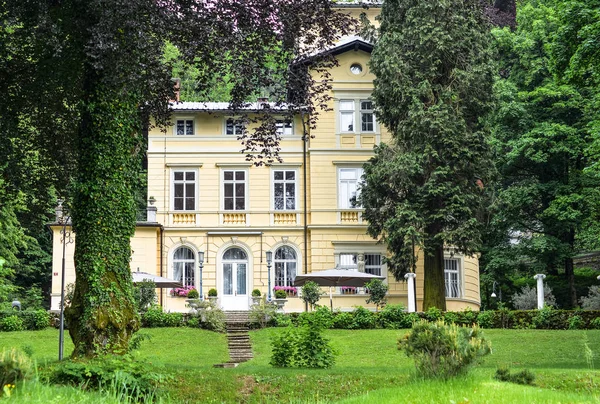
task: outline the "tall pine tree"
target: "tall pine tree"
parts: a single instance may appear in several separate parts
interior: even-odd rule
[[[382,7],[379,37],[371,57],[371,68],[376,77],[373,95],[379,120],[391,133],[393,141],[390,145],[383,144],[376,148],[376,156],[365,165],[365,182],[361,195],[370,236],[380,237],[387,243],[390,254],[387,265],[398,280],[413,268],[415,248],[425,254],[424,290],[424,310],[432,306],[445,310],[444,247],[451,247],[460,253],[472,254],[477,251],[480,240],[480,227],[478,216],[482,198],[482,187],[490,176],[490,162],[487,134],[479,120],[490,110],[493,73],[489,31],[478,0],[444,0],[432,2],[416,0],[387,0]]]

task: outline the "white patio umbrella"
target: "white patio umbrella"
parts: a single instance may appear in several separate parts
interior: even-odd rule
[[[157,288],[174,288],[183,287],[182,283],[178,281],[163,277],[144,272],[136,271],[138,272],[132,272],[133,280],[133,284],[145,281],[150,281],[154,282]]]
[[[332,311],[332,287],[345,286],[364,287],[366,283],[374,279],[384,280],[384,277],[362,272],[358,272],[349,270],[335,269],[328,269],[330,270],[317,271],[306,274],[297,275],[294,282],[294,286],[301,286],[310,280],[321,286],[329,286],[330,306]]]

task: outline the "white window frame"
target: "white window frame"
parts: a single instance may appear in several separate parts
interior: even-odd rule
[[[249,188],[249,183],[248,176],[249,174],[247,169],[231,168],[225,168],[221,170],[221,210],[228,212],[243,212],[249,210],[249,200],[248,196]],[[236,209],[235,199],[237,197],[235,193],[235,185],[238,183],[244,183],[244,209]],[[226,184],[233,184],[233,209],[226,209],[225,198],[225,190]],[[244,172],[244,180],[236,180],[234,174],[238,172]],[[225,172],[233,172],[233,180],[225,180]]]
[[[174,131],[174,135],[177,136],[194,136],[195,134],[195,120],[192,118],[178,118],[175,120]],[[184,133],[180,134],[178,132],[178,126],[180,122],[183,122],[183,125]],[[191,121],[191,133],[187,133],[187,123]]]
[[[445,295],[446,298],[459,298],[463,297],[463,292],[462,288],[463,284],[462,279],[462,259],[455,257],[444,257],[444,273]]]
[[[343,184],[350,184],[353,180],[342,179],[342,172],[354,170],[356,174],[355,187],[356,187],[355,196],[358,197],[360,193],[359,185],[360,185],[362,176],[364,171],[362,167],[338,167],[337,174],[338,172],[337,190],[338,188],[338,209],[362,209],[362,206],[349,206],[351,205],[350,201],[351,197],[349,194],[343,196]]]
[[[290,136],[294,135],[294,122],[293,118],[285,119],[287,118],[280,118],[276,119],[276,133],[280,136]],[[287,126],[289,123],[289,127]]]
[[[223,134],[226,136],[238,136],[243,135],[246,131],[246,123],[239,117],[232,116],[224,117],[224,125]],[[233,133],[229,134],[227,133],[228,129],[229,121],[233,121]]]
[[[198,208],[199,182],[199,174],[197,169],[183,168],[171,169],[171,190],[170,207],[171,211],[178,212],[187,212],[196,211]],[[186,198],[188,198],[185,193],[186,193],[186,189],[185,185],[191,182],[195,183],[194,184],[194,209],[186,209]],[[184,194],[183,198],[183,209],[175,209],[175,185],[182,182]],[[175,180],[175,173],[184,173],[184,180]],[[193,181],[185,179],[187,173],[194,173],[194,179]]]
[[[197,253],[194,248],[189,245],[183,244],[175,247],[171,255],[172,265],[172,273],[173,279],[178,280],[175,273],[176,264],[179,263],[183,264],[181,276],[181,280],[183,287],[190,286],[196,287],[197,273],[196,275],[197,261]],[[186,248],[190,250],[195,258],[192,259],[176,259],[175,255],[178,250],[183,248]],[[186,282],[185,270],[186,264],[192,264],[192,278],[193,278],[191,283]]]
[[[340,133],[356,133],[356,99],[339,99],[339,129]],[[352,130],[343,127],[342,124],[344,116],[351,116],[352,120]],[[352,109],[343,109],[343,103],[352,103]]]
[[[274,286],[293,286],[294,279],[290,280],[288,278],[288,263],[295,263],[295,271],[294,278],[298,274],[299,262],[298,257],[298,253],[295,248],[289,245],[280,245],[274,250],[273,259],[273,266]],[[278,251],[282,248],[288,248],[294,253],[295,257],[294,259],[280,259],[276,258]],[[279,263],[283,263],[284,268],[284,285],[278,285],[277,282],[278,280],[276,274],[276,265]]]
[[[273,211],[281,212],[282,211],[294,211],[298,210],[298,169],[280,168],[272,169],[271,178],[271,187],[272,195],[271,202]],[[277,209],[275,201],[275,186],[278,182],[284,185],[284,197],[283,209]],[[293,183],[294,187],[294,208],[288,209],[286,205],[286,201],[287,197],[285,195],[286,187],[288,183]],[[284,179],[282,180],[276,180],[275,177],[276,172],[284,172]],[[294,180],[286,180],[286,172],[294,172]]]
[[[376,121],[372,103],[372,101],[367,99],[361,99],[360,101],[359,99],[359,103],[360,125],[361,123],[360,132],[363,133],[374,133],[376,130]],[[370,115],[372,120],[372,128],[371,130],[365,129],[363,127],[363,116],[365,116],[366,115]],[[367,102],[371,103],[371,108],[369,109],[363,109],[363,102]]]

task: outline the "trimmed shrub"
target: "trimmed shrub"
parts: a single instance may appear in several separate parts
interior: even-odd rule
[[[445,312],[443,317],[446,324],[455,324],[459,323],[459,317],[458,313],[454,312]]]
[[[318,326],[317,322],[313,322],[308,325],[300,327],[289,327],[279,335],[272,338],[272,354],[270,362],[271,366],[280,367],[322,368],[329,368],[335,364],[335,353],[328,340],[322,336],[322,329]]]
[[[468,326],[472,326],[472,325],[477,323],[477,313],[473,311],[470,307],[468,307],[463,310],[464,311],[456,312],[457,316],[457,323],[461,325]]]
[[[575,314],[568,319],[568,327],[566,327],[570,330],[576,330],[584,328],[585,323],[584,322],[581,316]]]
[[[442,320],[435,322],[421,321],[414,324],[410,332],[398,341],[398,349],[404,350],[407,356],[414,359],[417,372],[420,376],[427,377],[448,378],[466,372],[469,366],[477,360],[491,352],[491,344],[482,336],[478,327],[468,328],[455,325],[448,325]]]
[[[218,294],[216,289],[215,288],[211,288],[210,290],[209,288],[208,295],[210,297],[217,297]]]
[[[188,300],[189,299],[195,299],[199,298],[199,294],[198,290],[194,289],[190,289],[187,295]]]
[[[183,325],[183,314],[174,312],[165,313],[161,306],[153,306],[145,312],[142,316],[142,325],[145,327],[177,327]]]
[[[477,324],[482,328],[492,328],[494,323],[495,312],[493,311],[481,311],[477,316]]]
[[[315,311],[311,312],[302,312],[298,317],[297,325],[302,326],[314,326],[321,329],[328,329],[332,327],[334,323],[334,318],[333,314],[328,307],[324,306],[319,306]]]
[[[374,279],[365,284],[369,294],[368,300],[367,298],[366,303],[374,303],[376,306],[376,311],[379,311],[379,308],[386,303],[386,295],[388,291],[388,287],[382,280],[378,279]]]
[[[435,307],[431,307],[424,313],[426,321],[427,320],[433,322],[437,321],[443,318],[443,314],[441,310]]]
[[[27,329],[37,330],[41,330],[46,328],[50,326],[50,316],[48,312],[42,309],[32,312],[31,316],[32,320],[30,325]]]
[[[379,314],[379,319],[380,325],[384,328],[395,329],[404,328],[409,328],[412,324],[407,324],[406,318],[408,314],[404,305],[400,304],[390,304],[385,306]]]
[[[317,283],[312,281],[307,281],[302,288],[302,295],[301,297],[304,302],[308,304],[313,308],[319,300],[322,294],[321,288]]]
[[[600,317],[598,317],[590,321],[590,328],[595,329],[600,329]]]
[[[274,292],[276,300],[277,299],[286,299],[287,297],[287,293],[283,290],[275,290]]]

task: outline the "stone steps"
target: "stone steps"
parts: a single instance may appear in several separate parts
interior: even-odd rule
[[[222,364],[214,365],[215,367],[228,368],[236,367],[240,363],[245,362],[253,358],[252,348],[248,332],[249,330],[249,316],[247,311],[225,311],[225,320],[229,354],[230,358],[229,362]]]

